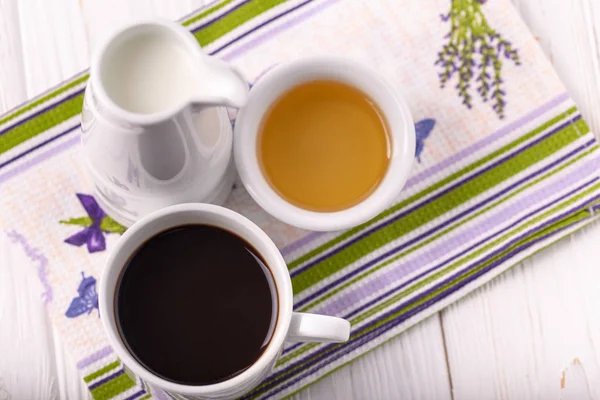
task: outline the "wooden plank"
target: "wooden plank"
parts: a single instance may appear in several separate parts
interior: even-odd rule
[[[56,380],[56,371],[52,343],[52,333],[44,305],[40,298],[42,290],[40,282],[35,274],[36,266],[28,256],[24,248],[12,242],[17,240],[14,236],[10,237],[4,232],[0,232],[0,399],[36,398],[45,399],[57,398],[59,392]],[[23,67],[22,38],[20,30],[20,14],[17,2],[12,0],[0,0],[0,114],[27,100],[25,73]]]
[[[107,34],[118,26],[134,19],[160,17],[174,19],[189,12],[198,7],[201,0],[192,0],[189,4],[159,0],[150,3],[140,0],[125,2],[118,0],[88,1],[79,4],[80,8],[74,12],[70,0],[63,0],[68,9],[66,13],[55,13],[45,22],[40,14],[46,8],[40,6],[36,0],[22,0],[21,8],[27,16],[20,29],[27,35],[22,47],[26,60],[25,69],[28,85],[28,95],[32,95],[65,78],[71,67],[89,62],[89,52],[102,41]],[[337,372],[301,395],[305,398],[348,398],[350,392],[358,399],[373,395],[384,399],[391,393],[404,393],[409,397],[438,399],[449,398],[449,387],[439,320],[436,316],[430,319],[399,338],[392,341],[361,360]],[[62,346],[55,348],[60,397],[79,398],[86,390],[74,366],[65,355]],[[50,30],[49,26],[68,23],[78,27],[78,40],[70,40],[67,29]],[[48,68],[40,68],[32,63],[41,56],[38,52],[41,47],[49,63]],[[435,385],[423,385],[423,381],[414,378],[417,372],[423,379],[439,382]],[[78,47],[79,55],[69,54],[69,48]],[[84,43],[80,42],[81,37],[85,38]],[[57,41],[62,41],[59,49]],[[375,381],[376,376],[383,378]],[[57,51],[63,51],[59,56]]]
[[[0,0],[0,114],[23,102],[27,99],[25,88],[25,83],[24,72],[22,67],[23,63],[21,37],[19,27],[19,15],[16,1],[12,0]]]
[[[56,4],[51,7],[43,0],[14,1],[18,5],[20,20],[20,26],[23,60],[23,67],[28,97],[33,97],[73,75],[88,65],[88,51],[77,0],[61,0],[60,5]]]
[[[596,224],[536,255],[444,310],[442,318],[454,393],[456,399],[469,398],[501,399],[512,398],[562,398],[565,386],[573,393],[583,396],[589,392],[595,397],[600,396],[600,366],[598,362],[600,335],[600,316],[596,311],[600,305],[597,283],[600,279],[599,256],[600,224]]]
[[[39,299],[42,292],[41,284],[35,275],[37,264],[27,255],[27,248],[11,233],[0,232],[0,399],[4,399],[1,393],[5,392],[14,399],[48,399],[57,398],[59,392],[57,384],[52,341],[52,333],[43,302]]]
[[[600,224],[596,224],[541,252],[443,311],[442,316],[454,395],[458,399],[553,398],[585,399],[600,396],[600,368],[598,362],[600,335],[600,317],[597,311],[600,307],[597,283],[600,279],[599,256]],[[600,24],[600,3],[586,0],[570,1],[513,0],[516,6],[536,37],[596,134],[600,133],[600,79],[598,35],[594,28]]]
[[[549,1],[545,0],[512,0],[524,20],[539,42],[547,56],[552,63],[558,75],[565,85],[576,102],[580,107],[585,118],[590,124],[597,136],[600,132],[600,95],[600,59],[598,53],[600,38],[600,32],[597,27],[600,26],[600,4],[594,0]]]
[[[598,255],[593,251],[599,240],[600,228],[593,227],[575,239],[544,252],[451,307],[443,313],[443,324],[434,316],[297,395],[296,399],[388,399],[393,398],[442,399],[451,397],[441,327],[445,334],[455,398],[555,398],[586,398],[589,394],[598,397],[598,351],[600,320],[594,317],[600,303],[594,283],[598,281]],[[158,16],[174,19],[198,6],[203,0],[176,2],[165,0],[142,1],[98,0],[59,0],[50,7],[42,0],[0,0],[0,108],[6,109],[60,81],[88,65],[90,50],[113,28],[131,19]],[[591,0],[560,1],[514,0],[527,23],[540,38],[540,42],[596,132],[600,132],[599,107],[598,35],[592,27],[599,26],[600,8]],[[44,396],[27,398],[82,398],[87,395],[87,390],[60,344],[55,351],[49,343],[60,340],[52,336],[40,306],[34,273],[26,273],[27,282],[13,278],[16,267],[24,274],[23,266],[30,267],[23,258],[3,281],[7,287],[26,287],[34,291],[21,299],[27,317],[15,325],[20,332],[36,332],[40,341],[27,356],[28,365],[48,365],[48,360],[55,360],[48,379],[23,367],[14,368],[14,376],[31,378],[31,389]],[[18,398],[10,380],[4,378],[0,390],[11,389],[13,398]],[[20,335],[14,335],[20,348],[28,345]],[[2,294],[7,292],[0,285],[0,306],[6,299]],[[6,314],[0,314],[0,324],[7,320]],[[0,376],[5,376],[0,359]]]
[[[316,383],[293,397],[296,400],[312,400],[323,399],[356,400],[421,399],[442,400],[451,398],[450,383],[446,361],[442,334],[438,315],[434,315],[395,338]]]

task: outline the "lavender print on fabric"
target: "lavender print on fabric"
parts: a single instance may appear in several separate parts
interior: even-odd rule
[[[449,13],[441,16],[441,21],[451,24],[449,33],[445,36],[447,42],[438,53],[435,64],[440,66],[439,78],[442,89],[449,81],[455,77],[457,82],[455,88],[464,105],[469,108],[473,106],[472,88],[476,85],[476,91],[484,102],[491,101],[493,109],[499,118],[504,118],[507,103],[502,76],[503,60],[512,61],[516,66],[521,63],[518,51],[511,42],[502,37],[496,30],[490,27],[480,7],[488,0],[451,0],[451,7]]]
[[[6,233],[8,238],[14,243],[19,244],[27,256],[31,261],[35,262],[38,276],[44,288],[44,292],[42,294],[42,298],[45,304],[49,304],[53,298],[53,289],[49,282],[48,274],[49,272],[49,259],[42,253],[40,249],[33,247],[23,235],[14,230],[7,232]]]

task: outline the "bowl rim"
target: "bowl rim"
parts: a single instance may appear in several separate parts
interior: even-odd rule
[[[397,90],[393,89],[377,71],[356,62],[338,57],[320,56],[305,58],[279,65],[270,70],[255,84],[250,92],[247,105],[240,110],[237,116],[234,129],[234,156],[239,175],[251,197],[266,211],[276,218],[288,224],[304,229],[315,231],[328,231],[346,229],[368,221],[386,209],[399,194],[410,174],[415,152],[415,127],[409,108]],[[385,115],[390,133],[390,162],[386,174],[378,186],[369,196],[359,203],[346,209],[332,212],[317,212],[301,208],[283,199],[267,181],[260,168],[256,149],[259,127],[265,112],[282,93],[301,83],[321,79],[333,79],[355,86],[374,100]]]

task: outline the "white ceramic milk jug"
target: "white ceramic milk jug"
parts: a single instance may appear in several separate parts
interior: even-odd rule
[[[232,161],[232,132],[225,106],[239,108],[247,101],[248,83],[236,70],[222,61],[204,54],[192,34],[178,24],[168,21],[153,21],[134,24],[124,28],[112,35],[94,56],[85,96],[82,118],[82,144],[89,172],[94,185],[95,196],[102,207],[112,218],[127,226],[148,213],[169,205],[189,202],[222,203],[230,192],[235,173]]]

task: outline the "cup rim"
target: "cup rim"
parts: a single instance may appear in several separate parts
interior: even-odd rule
[[[268,235],[249,219],[234,211],[220,206],[201,203],[188,203],[166,207],[150,214],[138,221],[124,233],[107,259],[99,284],[99,308],[101,320],[110,343],[119,359],[138,377],[168,391],[184,395],[206,395],[217,394],[238,387],[242,387],[269,368],[279,353],[289,329],[293,310],[293,301],[291,283],[285,262],[279,251]],[[113,285],[109,285],[109,277],[116,273],[119,277],[125,265],[118,265],[116,260],[123,257],[123,251],[127,255],[133,252],[126,249],[131,240],[140,236],[146,241],[161,230],[142,233],[152,222],[175,215],[186,213],[209,214],[230,222],[239,227],[244,227],[249,235],[234,232],[252,244],[261,243],[268,249],[268,254],[261,253],[273,277],[277,289],[278,303],[277,320],[273,334],[266,348],[257,360],[248,368],[234,377],[218,383],[206,385],[188,385],[171,382],[156,375],[146,368],[133,357],[123,342],[117,328],[114,310],[114,298],[118,281],[118,277]],[[179,226],[182,224],[174,224],[169,227]]]
[[[304,229],[316,231],[329,231],[345,229],[361,224],[371,219],[388,207],[399,194],[409,176],[413,162],[416,142],[414,124],[409,108],[399,93],[391,87],[379,73],[371,68],[345,58],[330,56],[319,56],[300,59],[276,66],[264,75],[251,89],[247,105],[238,112],[234,129],[234,157],[239,175],[251,197],[265,210],[276,218],[288,224]],[[391,158],[386,174],[378,186],[366,199],[355,205],[343,210],[331,212],[320,212],[304,209],[288,202],[279,195],[266,180],[260,168],[256,149],[259,127],[265,112],[282,93],[301,83],[321,79],[337,80],[358,87],[354,83],[360,81],[368,83],[359,88],[375,101],[381,107],[382,102],[397,111],[392,115],[386,112],[391,144]],[[270,102],[264,99],[271,97]]]

